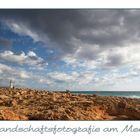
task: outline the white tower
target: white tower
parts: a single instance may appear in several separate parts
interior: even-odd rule
[[[10,88],[14,88],[14,86],[12,80],[10,80]]]

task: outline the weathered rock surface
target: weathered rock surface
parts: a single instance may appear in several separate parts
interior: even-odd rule
[[[7,109],[4,109],[0,110],[0,119],[3,120],[28,120],[28,118],[26,116],[16,113],[11,110]]]
[[[80,95],[71,94],[69,91],[68,93],[62,92],[56,92],[42,91],[27,89],[18,89],[0,88],[0,119],[3,120],[140,120],[140,99],[135,99],[120,97],[107,96],[87,95],[80,94]]]

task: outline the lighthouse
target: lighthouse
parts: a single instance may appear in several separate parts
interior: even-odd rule
[[[10,80],[10,88],[14,88],[14,85],[12,80]]]

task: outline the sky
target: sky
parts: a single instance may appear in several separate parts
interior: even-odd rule
[[[16,10],[0,9],[0,86],[5,86],[9,85],[9,80],[13,80],[15,87],[25,87],[41,89],[56,90],[82,90],[115,91],[140,91],[140,15],[140,10],[133,10],[135,9],[128,10],[118,9],[110,10],[104,9],[80,10],[72,9],[74,10],[58,9],[33,9],[21,9]]]

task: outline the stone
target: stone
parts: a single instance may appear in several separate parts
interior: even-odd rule
[[[28,120],[28,118],[26,116],[17,114],[12,111],[7,109],[2,109],[4,110],[0,110],[0,113],[2,117],[1,119],[4,120]]]
[[[3,120],[58,120],[140,120],[140,99],[132,99],[123,97],[123,98],[119,97],[107,96],[90,95],[78,94],[78,95],[70,93],[55,91],[54,93],[53,91],[37,90],[22,88],[16,88],[12,89],[8,88],[0,88],[0,119]]]

